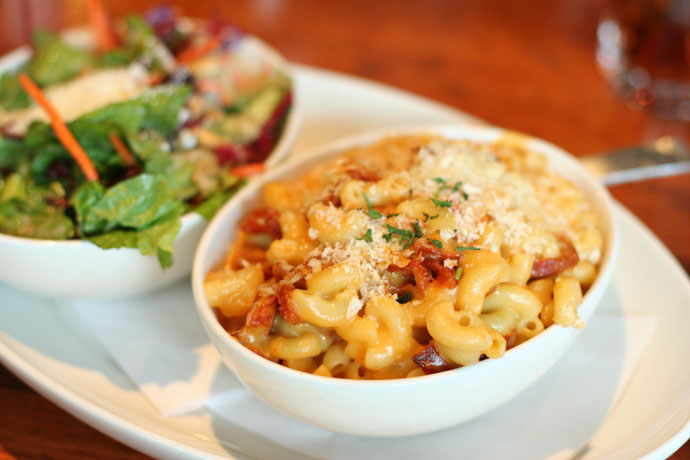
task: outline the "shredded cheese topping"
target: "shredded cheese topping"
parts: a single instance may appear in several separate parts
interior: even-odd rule
[[[65,122],[72,121],[80,116],[112,103],[129,100],[139,95],[149,88],[148,78],[145,70],[140,64],[134,64],[126,68],[99,70],[61,84],[52,86],[45,90],[46,96]],[[6,112],[0,109],[0,126],[7,126],[8,131],[13,134],[20,135],[25,134],[31,122],[38,121],[49,122],[48,116],[40,106],[34,106],[26,109]]]
[[[333,265],[342,264],[365,275],[366,281],[360,291],[363,303],[372,295],[385,295],[391,291],[387,280],[380,275],[391,265],[406,267],[413,252],[412,246],[405,247],[405,238],[391,233],[390,226],[411,233],[416,224],[424,238],[433,230],[436,217],[446,210],[450,212],[451,224],[433,233],[436,244],[453,247],[473,246],[505,253],[521,252],[539,257],[555,257],[559,255],[554,235],[562,235],[572,241],[581,258],[597,264],[601,255],[601,245],[592,245],[582,236],[588,225],[583,225],[583,216],[592,212],[578,190],[560,177],[541,169],[525,174],[515,168],[515,156],[526,155],[523,164],[534,164],[533,152],[512,152],[509,161],[499,158],[494,146],[466,141],[433,140],[410,155],[409,166],[403,170],[374,170],[380,181],[371,183],[366,192],[373,197],[382,195],[382,183],[393,176],[398,180],[409,183],[409,193],[403,200],[431,203],[435,214],[428,213],[422,219],[401,213],[377,218],[366,217],[367,237],[351,238],[346,243],[320,244],[311,252],[308,266],[313,273]],[[343,176],[343,170],[367,162],[354,151],[347,160],[340,158],[327,165],[329,184],[308,204],[307,214],[312,212],[333,231],[343,232],[342,207],[321,205],[327,197],[337,195],[351,178]],[[493,247],[491,239],[485,237],[491,222],[501,231],[502,239],[499,247]],[[310,226],[307,233],[312,240],[319,238],[319,230]],[[455,268],[455,261],[445,260],[445,267]],[[361,210],[366,215],[368,210],[365,205]],[[356,305],[351,305],[349,311],[354,311]],[[505,149],[500,153],[506,157]]]

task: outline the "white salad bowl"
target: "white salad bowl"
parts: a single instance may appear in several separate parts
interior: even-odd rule
[[[221,327],[205,297],[203,285],[205,276],[224,259],[229,244],[234,241],[240,219],[259,204],[262,189],[268,182],[289,180],[300,176],[312,165],[349,148],[374,142],[388,135],[422,133],[439,134],[448,138],[490,142],[504,136],[519,136],[515,133],[496,128],[435,125],[373,132],[338,141],[316,150],[302,159],[285,164],[271,171],[244,189],[216,215],[203,235],[195,257],[192,275],[194,295],[200,317],[209,335],[228,367],[263,400],[279,410],[303,422],[332,431],[364,436],[404,436],[434,431],[474,418],[502,404],[518,394],[548,370],[563,354],[578,334],[577,330],[554,325],[535,337],[507,351],[502,358],[484,360],[474,365],[415,378],[372,381],[350,380],[322,377],[294,370],[265,359],[244,347]],[[540,140],[523,136],[527,147],[546,155],[550,169],[560,174],[579,188],[600,218],[605,236],[605,250],[598,275],[578,309],[579,316],[586,322],[598,304],[612,276],[617,249],[617,242],[611,202],[608,192],[576,159],[559,148]]]
[[[137,249],[125,248],[104,250],[86,240],[44,240],[16,237],[0,233],[0,282],[40,295],[56,298],[91,298],[98,299],[131,297],[153,291],[182,279],[190,273],[195,249],[201,235],[207,224],[207,220],[193,212],[183,215],[181,228],[174,246],[174,266],[163,270],[155,256],[142,256]],[[265,161],[267,168],[271,168],[283,160],[289,153],[299,133],[301,122],[301,113],[297,88],[293,78],[292,93],[292,103],[280,139]],[[258,38],[249,35],[244,38],[242,53],[255,54],[262,61],[284,71],[287,75],[292,76],[289,64],[279,53]],[[23,46],[0,59],[0,74],[20,67],[31,58],[31,49]],[[72,43],[86,47],[93,39],[88,29],[69,30],[64,37]]]

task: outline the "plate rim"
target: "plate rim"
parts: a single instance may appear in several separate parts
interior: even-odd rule
[[[227,456],[219,456],[149,430],[128,419],[119,416],[53,379],[39,368],[29,363],[11,349],[4,340],[0,339],[0,362],[21,380],[51,402],[95,429],[116,440],[140,452],[155,457],[172,458],[184,455],[188,458],[236,459],[233,453],[227,451]],[[475,117],[466,114],[452,107],[410,92],[360,77],[311,66],[292,63],[295,81],[308,76],[339,80],[408,99],[422,104],[465,122],[483,122]],[[654,246],[654,250],[668,262],[667,266],[681,282],[684,288],[690,292],[690,279],[676,258],[654,233],[634,214],[614,199],[614,217],[623,217],[639,233]],[[675,433],[642,457],[647,460],[668,457],[686,442],[690,437],[690,415],[683,424]]]

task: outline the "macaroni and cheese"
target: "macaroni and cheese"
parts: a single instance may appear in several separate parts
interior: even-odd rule
[[[270,183],[263,189],[263,205],[245,216],[223,265],[207,275],[204,285],[206,297],[224,328],[244,346],[266,358],[297,370],[324,376],[357,379],[379,379],[413,377],[501,357],[506,351],[554,325],[584,327],[577,310],[583,294],[594,280],[604,245],[599,220],[577,188],[548,170],[544,156],[508,143],[481,143],[421,135],[394,137],[348,151],[306,172],[301,178],[283,183]]]

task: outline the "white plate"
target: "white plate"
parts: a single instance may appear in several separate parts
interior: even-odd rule
[[[159,414],[127,378],[95,338],[70,314],[55,307],[52,303],[0,285],[0,358],[4,364],[42,394],[76,416],[109,435],[152,456],[166,459],[229,458],[304,458],[270,441],[270,432],[265,439],[203,410],[188,415],[166,419]],[[626,389],[613,408],[611,399],[584,392],[581,397],[598,416],[576,419],[582,421],[544,427],[544,437],[550,436],[548,430],[570,430],[584,433],[585,446],[577,454],[577,459],[618,458],[665,458],[690,438],[690,344],[686,333],[690,318],[690,282],[678,264],[657,239],[634,216],[618,205],[616,215],[621,233],[621,253],[618,267],[600,310],[632,316],[638,313],[651,313],[657,316],[657,328]],[[296,72],[298,86],[304,101],[304,130],[297,142],[296,154],[332,138],[385,126],[418,122],[473,121],[457,111],[415,96],[365,81],[299,66]],[[494,441],[514,446],[515,457],[534,458],[532,445],[520,445],[520,432],[506,433],[499,430],[503,438]],[[435,452],[458,453],[455,439],[443,432],[434,435]],[[623,330],[611,331],[611,340],[634,346],[637,337],[626,337]],[[494,427],[486,427],[485,441],[492,438]],[[465,451],[481,450],[481,446],[465,445]],[[539,393],[540,380],[529,394]],[[523,417],[540,417],[537,412]]]

